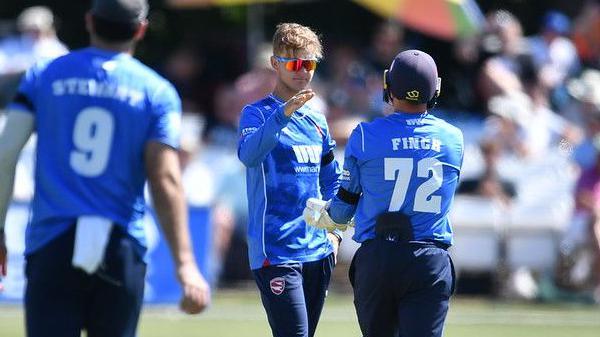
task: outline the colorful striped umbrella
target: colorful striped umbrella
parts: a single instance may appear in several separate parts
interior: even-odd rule
[[[357,3],[384,17],[396,19],[408,27],[439,38],[450,40],[471,35],[479,31],[483,25],[484,21],[484,17],[480,9],[475,0],[353,0]]]
[[[259,3],[269,3],[280,2],[283,0],[166,0],[171,6],[183,8],[184,7],[195,7],[218,6],[241,5]]]

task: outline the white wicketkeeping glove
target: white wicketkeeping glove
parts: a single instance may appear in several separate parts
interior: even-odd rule
[[[315,198],[309,198],[306,203],[306,206],[303,212],[304,219],[308,225],[319,228],[326,229],[329,233],[337,229],[338,230],[345,231],[349,226],[353,227],[354,223],[353,218],[350,222],[343,224],[339,224],[332,220],[327,211],[331,202]]]

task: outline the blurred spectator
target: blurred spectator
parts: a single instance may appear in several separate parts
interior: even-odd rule
[[[210,284],[216,284],[222,272],[225,254],[229,247],[234,226],[233,218],[228,207],[224,207],[220,202],[219,182],[214,164],[206,160],[206,151],[201,142],[201,135],[205,124],[201,116],[197,114],[185,113],[182,119],[182,131],[180,151],[180,157],[183,173],[182,178],[188,204],[192,207],[205,207],[211,209],[210,224],[212,228],[212,256],[209,275],[213,275],[214,279],[210,280]],[[219,166],[220,171],[224,169],[220,164]]]
[[[585,140],[574,150],[574,159],[577,164],[584,169],[590,168],[596,161],[593,140],[600,132],[600,71],[590,69],[585,71],[577,78],[569,81],[567,86],[569,94],[574,98],[573,102],[564,112],[565,116],[579,125],[585,130]]]
[[[241,280],[252,280],[252,275],[248,265],[247,235],[248,213],[248,203],[245,189],[246,183],[245,167],[240,162],[234,154],[219,161],[219,170],[224,170],[217,186],[214,221],[222,228],[216,249],[223,264],[220,281],[226,283],[234,283]]]
[[[237,158],[238,127],[242,103],[245,99],[261,89],[253,84],[255,78],[245,77],[243,81],[230,85],[222,85],[216,89],[214,99],[214,110],[206,126],[203,146],[197,158],[197,164],[206,168],[210,176],[209,185],[213,188],[214,196],[211,201],[212,212],[211,221],[213,228],[213,244],[214,260],[213,271],[219,284],[225,284],[243,279],[251,279],[247,252],[246,231],[248,203],[245,190],[246,182],[246,174],[244,166]],[[192,186],[204,186],[205,182],[198,182]],[[266,72],[261,73],[268,76]]]
[[[479,74],[479,88],[483,100],[486,101],[493,96],[523,90],[521,78],[526,68],[531,66],[531,60],[530,56],[526,54],[526,46],[521,25],[517,18],[509,12],[504,10],[500,10],[490,13],[487,17],[486,31],[482,39],[482,47],[485,53],[490,55],[484,62]]]
[[[204,70],[204,57],[194,49],[186,44],[184,44],[173,51],[166,59],[164,67],[165,76],[174,84],[182,99],[182,107],[183,111],[192,112],[202,112],[207,106],[198,98],[200,93],[203,89],[200,80]]]
[[[362,56],[355,49],[348,45],[336,45],[328,58],[329,72],[327,87],[328,89],[327,98],[330,106],[328,119],[333,120],[349,115],[362,115],[371,118],[385,114],[386,106],[382,99],[382,79],[384,70],[388,67],[389,60],[393,58],[398,52],[404,49],[404,32],[401,26],[392,21],[387,21],[378,26],[373,34],[369,48]]]
[[[222,86],[216,90],[214,98],[214,111],[207,124],[207,128],[205,134],[205,141],[211,146],[220,148],[224,150],[236,152],[238,140],[238,127],[241,109],[238,103],[240,99],[238,91],[232,86]]]
[[[569,227],[561,244],[559,261],[561,261],[558,283],[567,287],[582,290],[593,286],[595,300],[600,304],[600,136],[596,136],[593,141],[595,149],[594,154],[596,158],[593,166],[583,171],[580,176],[575,189],[575,210]]]
[[[573,104],[564,110],[563,114],[572,121],[581,126],[585,126],[588,122],[589,116],[600,110],[600,70],[592,69],[587,69],[582,72],[579,77],[569,80],[567,84],[568,93],[574,98]]]
[[[585,66],[592,67],[597,69],[600,68],[600,3],[596,0],[588,0],[581,10],[579,16],[575,19],[573,31],[573,38],[580,57]]]
[[[485,121],[483,134],[485,135],[485,140],[494,141],[498,143],[503,156],[512,156],[522,158],[528,156],[530,153],[526,138],[527,137],[525,129],[526,124],[530,122],[531,113],[529,109],[531,103],[528,97],[524,93],[517,92],[510,95],[500,95],[492,97],[488,103],[488,109],[491,114]]]
[[[543,18],[543,23],[539,34],[528,39],[529,49],[542,84],[551,91],[554,101],[558,107],[563,106],[566,97],[561,96],[564,92],[564,82],[567,77],[578,71],[579,65],[579,60],[575,47],[569,38],[567,38],[570,32],[570,19],[562,13],[557,11],[548,11]]]
[[[370,105],[368,110],[361,112],[371,118],[385,115],[393,110],[390,105],[386,104],[382,99],[383,79],[383,72],[389,65],[389,60],[394,58],[396,54],[411,47],[406,45],[404,31],[403,27],[396,22],[392,21],[387,21],[378,26],[372,38],[370,47],[364,57],[367,68],[366,76],[364,76],[365,86],[365,90],[368,95]]]
[[[478,74],[481,66],[480,49],[480,36],[472,36],[466,38],[460,39],[454,42],[453,46],[451,63],[445,69],[446,75],[442,80],[442,89],[444,94],[439,103],[441,108],[458,111],[479,112],[481,113],[485,111],[485,105],[479,98],[476,87]]]
[[[457,191],[458,194],[464,194],[480,196],[497,202],[504,207],[510,207],[517,194],[515,184],[501,178],[498,169],[498,164],[501,154],[501,146],[498,141],[485,140],[480,145],[480,150],[484,164],[482,173],[477,178],[461,181]]]
[[[25,9],[17,19],[17,27],[21,35],[10,37],[0,42],[0,74],[4,75],[24,72],[27,69],[36,61],[46,59],[51,59],[67,53],[67,49],[57,38],[54,26],[54,17],[51,11],[47,7],[38,6]]]
[[[540,74],[535,72],[523,77],[523,84],[525,92],[528,96],[530,101],[528,108],[531,112],[530,117],[531,120],[523,125],[525,131],[526,137],[525,141],[528,146],[530,154],[535,157],[542,157],[558,145],[563,144],[577,144],[581,142],[583,135],[581,129],[551,109],[550,96],[550,91]]]
[[[405,49],[404,42],[404,30],[400,25],[392,21],[387,21],[378,26],[373,34],[370,47],[365,56],[365,60],[368,66],[374,71],[381,74],[389,65],[389,60],[394,58],[399,52]]]
[[[350,115],[371,115],[370,93],[367,87],[367,69],[357,53],[351,46],[336,46],[330,54],[328,58],[330,74],[327,85],[328,91],[327,96],[329,107],[328,120],[335,120]]]
[[[367,121],[364,117],[356,116],[347,116],[335,120],[330,123],[330,132],[332,137],[336,143],[336,147],[334,150],[334,155],[336,160],[342,167],[344,162],[345,156],[345,147],[347,143],[349,136],[359,123]]]
[[[181,133],[179,157],[181,168],[184,172],[193,161],[201,149],[201,139],[200,137],[202,132],[205,127],[205,122],[202,117],[196,114],[183,112],[181,126]]]
[[[570,19],[562,13],[557,11],[548,11],[543,18],[543,23],[539,34],[528,39],[529,49],[536,67],[541,70],[541,76],[543,83],[549,87],[553,87],[562,82],[570,74],[576,71],[578,66],[578,57],[574,45],[567,37],[570,32]]]
[[[239,102],[237,111],[240,112],[245,105],[253,102],[269,94],[275,86],[276,80],[276,76],[274,71],[271,67],[270,60],[271,55],[273,55],[272,47],[270,43],[263,43],[259,48],[258,52],[254,58],[249,71],[243,74],[236,79],[234,85],[237,92]]]
[[[490,99],[488,105],[489,111],[493,114],[486,121],[484,132],[486,139],[491,139],[500,144],[504,153],[523,159],[537,159],[542,158],[562,142],[573,144],[578,143],[582,137],[581,132],[564,118],[550,110],[547,104],[546,91],[537,84],[527,82],[525,89],[533,96],[520,92],[513,92],[509,94],[495,96]]]
[[[12,98],[17,88],[21,75],[32,65],[36,62],[42,60],[48,60],[65,54],[69,51],[57,38],[54,26],[54,17],[51,11],[46,7],[40,6],[36,6],[25,9],[17,19],[17,27],[19,35],[8,37],[0,42],[0,108],[5,106]]]

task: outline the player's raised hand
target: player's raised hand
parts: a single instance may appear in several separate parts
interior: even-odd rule
[[[178,272],[178,278],[181,284],[183,291],[183,295],[180,304],[180,309],[188,314],[197,314],[203,311],[210,303],[211,299],[210,288],[207,282],[201,274],[195,263],[188,263],[179,267]]]
[[[285,104],[284,108],[284,112],[287,117],[290,117],[294,112],[300,108],[309,100],[314,97],[315,93],[310,89],[306,89],[299,92],[288,100]]]

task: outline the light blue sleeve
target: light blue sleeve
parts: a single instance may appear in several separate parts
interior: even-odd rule
[[[180,143],[181,125],[181,100],[175,88],[169,83],[165,83],[151,98],[152,110],[153,119],[149,131],[148,140],[153,140],[170,146],[177,149]]]
[[[360,144],[362,144],[362,130],[359,125],[355,128],[350,137],[345,152],[344,168],[342,172],[340,188],[344,192],[348,192],[354,195],[360,195],[362,192],[362,187],[360,181],[360,172],[358,160],[362,151]],[[329,209],[329,214],[334,222],[341,223],[346,223],[354,216],[357,207],[357,203],[350,203],[340,198],[339,192],[333,199]]]
[[[240,140],[238,146],[238,157],[246,167],[257,167],[275,147],[279,139],[281,130],[286,126],[290,119],[290,117],[285,116],[282,105],[270,116],[265,120],[263,114],[254,106],[248,105],[242,111],[239,133],[240,133]]]

